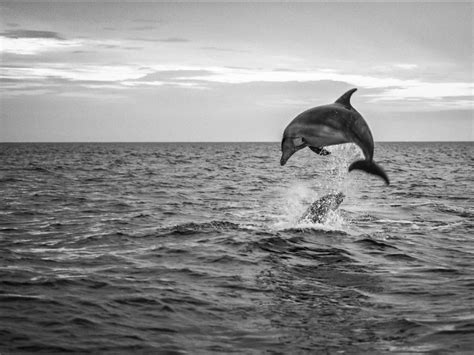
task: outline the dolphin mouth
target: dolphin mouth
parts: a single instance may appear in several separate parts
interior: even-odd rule
[[[290,151],[290,153],[287,149],[286,151],[282,151],[282,153],[280,161],[280,165],[283,166],[284,166],[291,157],[295,152],[295,150]]]

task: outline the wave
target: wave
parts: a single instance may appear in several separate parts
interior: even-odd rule
[[[418,261],[420,260],[407,254],[401,253],[391,253],[393,254],[388,254],[384,256],[385,258],[396,261]]]
[[[369,237],[364,237],[366,238],[360,239],[355,241],[355,243],[363,246],[370,249],[386,250],[389,249],[398,249],[398,248],[385,242],[380,241],[373,239]]]
[[[467,218],[474,218],[474,210],[470,207],[454,206],[439,202],[431,201],[421,201],[423,202],[418,202],[407,204],[407,207],[430,207],[436,212],[447,213],[455,215],[460,217]]]
[[[89,288],[96,289],[105,287],[111,285],[108,283],[103,281],[99,281],[84,277],[41,277],[39,278],[35,278],[28,280],[1,280],[0,284],[5,286],[20,287],[27,287],[34,286],[52,288],[62,287],[77,286],[83,286]],[[24,297],[30,297],[29,295]]]
[[[460,222],[445,223],[435,226],[428,226],[427,229],[430,230],[445,230],[460,226],[465,224],[466,223],[462,221]]]
[[[331,147],[332,155],[320,158],[307,149],[300,151],[284,169],[278,166],[278,144],[242,144],[148,145],[23,145],[1,156],[6,159],[0,179],[4,208],[0,213],[0,259],[4,260],[0,281],[0,299],[4,329],[0,331],[0,352],[148,352],[152,353],[267,352],[333,352],[380,353],[385,351],[420,352],[420,348],[443,352],[467,351],[472,344],[473,317],[458,321],[455,317],[465,317],[473,288],[470,229],[474,215],[468,182],[471,175],[464,160],[472,155],[472,143],[459,155],[459,144],[447,160],[440,145],[376,144],[376,160],[390,171],[393,184],[386,188],[370,175],[346,172],[357,152],[350,146]],[[324,224],[298,223],[299,219],[312,202],[331,192],[342,192],[348,197]],[[88,330],[88,337],[70,337]],[[431,323],[413,320],[431,318]]]
[[[247,230],[248,228],[239,224],[231,222],[226,221],[222,221],[214,220],[216,221],[204,222],[200,223],[194,222],[190,222],[176,225],[168,227],[161,228],[157,231],[159,236],[178,235],[191,235],[199,233],[212,232],[226,231],[233,230]]]
[[[9,177],[1,177],[0,179],[0,183],[10,183],[23,181],[20,179],[15,177],[11,177],[7,176]]]
[[[406,220],[402,220],[384,219],[378,219],[377,222],[387,224],[396,224],[411,225],[417,227],[417,225],[414,221]]]

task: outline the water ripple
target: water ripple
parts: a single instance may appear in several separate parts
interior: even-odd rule
[[[303,149],[283,168],[278,165],[279,145],[271,143],[107,144],[0,144],[0,192],[0,299],[1,305],[0,352],[11,353],[129,353],[328,353],[417,353],[470,353],[474,334],[473,303],[474,218],[471,168],[464,162],[474,154],[472,143],[385,143],[376,145],[378,161],[386,168],[393,182],[388,188],[366,174],[347,173],[347,166],[361,153],[352,145],[330,147],[332,154],[323,158]],[[312,201],[337,190],[347,195],[341,206],[324,224],[298,224],[298,219]]]

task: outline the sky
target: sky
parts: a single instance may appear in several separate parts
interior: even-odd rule
[[[130,2],[126,3],[42,2],[1,2],[0,8],[0,142],[75,142],[242,141],[280,141],[285,126],[297,115],[308,108],[333,102],[348,89],[359,88],[352,98],[352,104],[366,119],[376,141],[470,141],[474,140],[473,91],[473,6],[471,2],[445,3],[376,2],[368,3],[188,3]]]

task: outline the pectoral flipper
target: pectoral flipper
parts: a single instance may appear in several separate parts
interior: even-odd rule
[[[319,155],[321,155],[325,156],[331,154],[330,152],[323,147],[315,147],[309,146],[310,149],[314,152]]]

